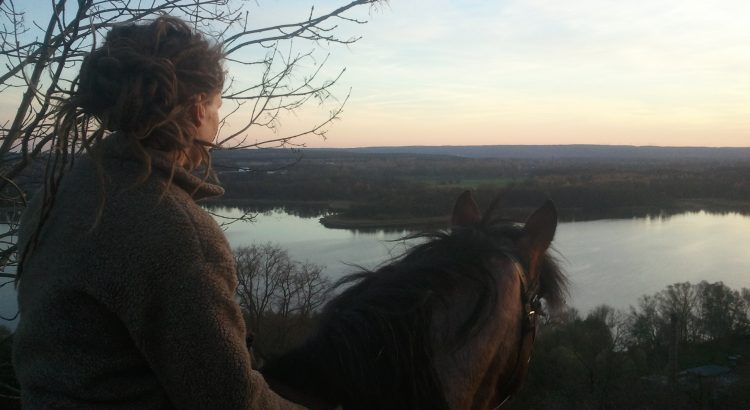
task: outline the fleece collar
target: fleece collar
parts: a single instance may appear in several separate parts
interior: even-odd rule
[[[196,200],[223,195],[225,190],[215,183],[215,177],[210,175],[208,179],[204,180],[203,175],[198,176],[191,173],[179,166],[175,166],[172,183],[182,189],[189,194]],[[133,151],[132,143],[126,134],[117,132],[105,137],[100,144],[100,153],[105,161],[110,158],[114,158],[140,162],[142,162]],[[172,171],[172,163],[167,152],[147,148],[146,150],[151,159],[152,172],[162,171],[168,177]]]

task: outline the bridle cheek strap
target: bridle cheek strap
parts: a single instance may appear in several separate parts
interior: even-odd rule
[[[522,360],[517,366],[516,371],[513,377],[513,382],[510,387],[509,397],[512,397],[521,387],[527,375],[530,361],[533,353],[533,348],[536,335],[536,318],[537,314],[536,310],[529,310],[524,325],[521,344],[519,352],[519,359]]]
[[[504,397],[502,401],[492,409],[497,409],[503,406],[508,400],[512,398],[522,385],[527,373],[533,350],[537,329],[537,318],[539,313],[540,305],[539,296],[536,294],[537,290],[537,283],[529,286],[522,270],[519,270],[519,276],[521,284],[521,289],[523,312],[520,344],[516,360],[514,371],[511,378],[505,387],[504,392],[500,397]]]

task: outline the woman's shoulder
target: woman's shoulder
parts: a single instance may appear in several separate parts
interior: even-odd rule
[[[204,248],[216,252],[217,247],[229,247],[222,230],[209,213],[196,203],[189,193],[177,186],[163,182],[161,183],[146,183],[141,186],[112,193],[106,197],[102,215],[100,236],[107,238],[125,237],[148,248],[155,245],[164,248],[183,248],[187,246],[202,249],[201,253],[208,252]],[[112,228],[111,232],[105,231]]]
[[[152,286],[154,291],[174,287],[203,286],[206,281],[231,284],[235,282],[234,259],[230,246],[218,224],[184,191],[172,185],[162,190],[152,182],[108,195],[99,222],[92,232],[91,242],[96,244],[97,257],[86,263],[92,266],[91,274],[98,278],[95,292],[131,292],[127,289],[139,289]],[[197,270],[203,282],[197,281],[190,275]],[[151,294],[145,288],[143,294]]]
[[[206,257],[213,260],[218,257],[224,260],[231,257],[231,251],[222,230],[211,216],[195,202],[196,193],[219,193],[222,189],[182,170],[165,169],[157,164],[148,173],[143,163],[124,152],[110,149],[104,152],[108,155],[97,160],[92,157],[79,158],[73,168],[64,176],[44,228],[48,238],[56,247],[66,246],[71,253],[95,251],[102,257],[116,259],[136,255],[167,252],[197,258]],[[34,229],[37,219],[30,208],[25,217],[24,228]],[[32,203],[39,203],[41,198],[33,198]],[[67,238],[80,238],[72,242]]]

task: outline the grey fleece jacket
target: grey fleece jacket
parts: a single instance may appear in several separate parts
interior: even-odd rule
[[[145,183],[135,184],[145,167],[132,153],[125,135],[113,134],[102,142],[102,162],[107,180],[103,210],[99,223],[94,226],[101,191],[96,169],[90,160],[82,157],[64,178],[36,246],[25,265],[19,288],[20,321],[14,339],[14,364],[21,387],[24,408],[153,409],[301,409],[272,392],[260,374],[253,370],[245,342],[246,331],[241,311],[233,296],[237,282],[231,248],[217,223],[193,200],[223,194],[223,189],[177,168],[171,185],[167,183],[171,166],[164,156],[153,153],[153,173]],[[36,195],[24,216],[19,241],[23,250],[34,228],[42,195]]]

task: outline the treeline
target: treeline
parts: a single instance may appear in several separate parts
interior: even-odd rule
[[[750,289],[733,290],[720,282],[676,283],[653,295],[643,297],[627,313],[601,305],[582,317],[572,308],[553,316],[541,329],[536,344],[529,377],[519,397],[512,403],[511,408],[526,409],[660,409],[664,408],[707,409],[743,409],[750,407]]]
[[[285,168],[281,160],[253,164],[252,170],[235,171],[242,163],[225,162],[219,177],[228,191],[223,200],[229,203],[256,200],[284,202],[317,201],[344,201],[349,205],[341,212],[344,218],[371,218],[376,219],[441,216],[447,214],[456,196],[465,189],[473,189],[480,201],[488,202],[501,191],[505,207],[525,209],[534,207],[547,198],[553,198],[567,220],[619,216],[632,216],[662,211],[679,211],[693,209],[750,212],[750,164],[735,161],[730,163],[703,161],[642,161],[575,159],[485,159],[419,155],[373,155],[303,158]]]

